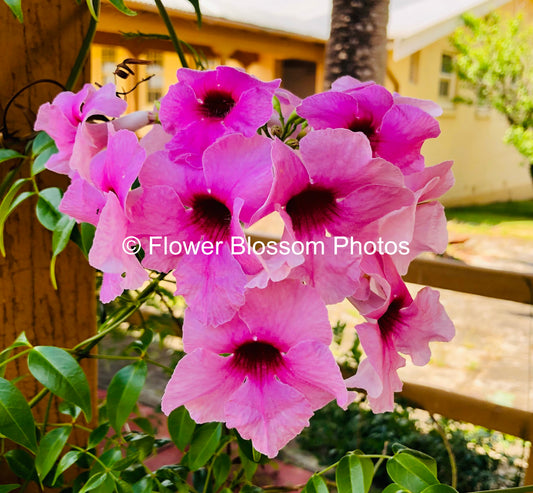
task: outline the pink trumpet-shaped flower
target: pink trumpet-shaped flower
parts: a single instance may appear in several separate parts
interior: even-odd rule
[[[440,130],[437,120],[431,115],[438,115],[437,105],[431,102],[412,98],[403,98],[397,95],[393,96],[383,87],[373,83],[363,83],[349,76],[345,76],[334,82],[330,91],[310,96],[304,100],[297,110],[298,114],[307,120],[313,129],[336,128],[345,128],[355,132],[361,132],[367,136],[371,144],[374,157],[381,157],[399,167],[405,175],[424,168],[424,161],[420,151],[425,140],[439,136]]]
[[[346,296],[352,295],[358,287],[359,273],[356,256],[346,256],[344,252],[336,252],[328,235],[351,237],[363,243],[367,241],[377,241],[378,237],[397,242],[411,240],[413,226],[415,201],[413,193],[405,187],[402,173],[393,165],[380,159],[374,159],[367,139],[361,134],[351,132],[345,129],[325,129],[311,132],[301,140],[299,155],[279,140],[273,143],[274,182],[268,200],[257,216],[266,215],[277,209],[285,224],[285,237],[289,240],[320,240],[324,246],[324,253],[320,255],[306,256],[305,263],[297,269],[304,279],[319,290],[327,303],[339,302]],[[343,256],[346,263],[342,266]]]
[[[88,179],[88,168],[91,158],[105,147],[107,140],[107,125],[89,123],[87,119],[97,116],[119,117],[126,109],[128,103],[116,96],[116,86],[110,83],[96,90],[91,84],[85,84],[78,93],[62,92],[50,103],[43,104],[39,109],[34,128],[38,130],[43,130],[54,139],[59,152],[51,156],[46,165],[49,169],[58,173],[73,175],[73,171],[78,171],[84,179]]]
[[[252,289],[246,292],[246,302],[231,321],[218,327],[208,326],[186,313],[184,331],[184,347],[187,354],[179,363],[166,388],[162,403],[163,412],[167,414],[184,404],[196,422],[223,421],[231,428],[236,428],[243,438],[250,439],[257,450],[271,457],[275,456],[282,447],[306,426],[314,411],[334,399],[345,409],[350,399],[338,367],[328,347],[331,340],[331,331],[325,307],[313,289],[293,280],[287,280],[280,283],[271,283],[264,289]]]
[[[96,155],[90,163],[91,184],[76,173],[60,204],[60,211],[82,222],[89,222],[97,227],[92,247],[89,253],[89,264],[105,273],[99,298],[105,303],[111,301],[125,289],[135,289],[148,279],[148,275],[134,255],[130,255],[125,252],[123,246],[129,224],[127,212],[127,203],[130,189],[138,175],[145,159],[145,151],[140,145],[136,136],[133,132],[126,130],[115,132],[111,129],[107,148]]]
[[[143,261],[145,267],[163,271],[174,270],[177,286],[176,294],[182,295],[197,317],[206,323],[215,325],[229,321],[244,301],[244,292],[248,275],[256,275],[262,266],[254,254],[232,252],[232,238],[245,239],[241,222],[249,224],[252,217],[264,203],[272,184],[271,140],[257,135],[247,138],[237,134],[221,137],[203,153],[203,169],[196,169],[190,166],[181,166],[169,161],[164,152],[153,153],[147,160],[139,177],[144,193],[132,208],[133,222],[130,234],[134,234],[142,240],[146,255]],[[209,252],[197,251],[187,253],[184,248],[174,252],[162,248],[163,236],[169,241],[189,245],[207,242],[215,246],[215,250]],[[150,237],[159,237],[161,245],[155,246]]]
[[[439,301],[439,292],[426,287],[422,289],[413,300],[406,286],[399,275],[391,259],[387,256],[365,259],[365,272],[369,273],[376,284],[379,292],[386,296],[372,306],[368,299],[362,302],[351,300],[368,321],[355,327],[367,357],[359,365],[356,375],[346,380],[347,387],[362,388],[367,391],[369,402],[374,412],[393,411],[394,393],[402,389],[402,384],[396,371],[405,365],[405,360],[399,353],[409,355],[415,365],[422,366],[428,363],[431,355],[429,341],[451,341],[455,332],[454,326]]]
[[[257,129],[268,121],[272,113],[272,99],[275,89],[279,86],[280,81],[263,82],[235,68],[220,65],[215,70],[203,71],[182,68],[177,71],[178,83],[171,86],[168,93],[161,101],[159,117],[165,131],[175,136],[167,146],[171,160],[181,160],[185,154],[186,160],[194,166],[200,165],[202,152],[219,137],[228,133],[237,133],[250,137],[256,133]]]

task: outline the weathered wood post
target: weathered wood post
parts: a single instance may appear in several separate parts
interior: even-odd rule
[[[5,232],[6,258],[0,256],[0,348],[8,346],[23,330],[33,345],[51,345],[69,347],[95,333],[96,322],[94,273],[76,246],[70,245],[58,259],[56,267],[58,290],[53,289],[49,276],[49,266],[51,254],[51,233],[43,228],[35,218],[36,199],[30,199],[21,205],[7,221]],[[23,0],[24,24],[18,22],[4,3],[0,2],[0,39],[2,67],[0,74],[0,115],[12,95],[29,83],[41,79],[53,79],[65,84],[88,28],[90,17],[84,1],[80,6],[74,1],[56,0]],[[17,108],[10,109],[6,119],[10,132],[17,130],[19,137],[27,134],[31,127],[28,122],[41,103],[52,100],[61,88],[49,83],[42,83],[32,87],[17,98]],[[55,186],[65,187],[67,180],[46,170],[38,178],[40,188]],[[41,388],[32,378],[25,378],[16,385],[28,396],[34,396]],[[96,399],[96,382],[97,376],[95,359],[83,364]],[[22,359],[8,366],[7,378],[28,374],[28,369]],[[12,162],[0,163],[0,183],[9,170]],[[0,465],[0,485],[8,479],[5,463]],[[89,78],[87,63],[76,89]],[[50,420],[60,420],[57,410],[52,408]],[[28,176],[28,169],[21,171],[21,176]]]

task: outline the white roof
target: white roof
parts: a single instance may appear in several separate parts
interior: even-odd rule
[[[460,15],[468,11],[478,16],[484,15],[511,0],[390,0],[390,10],[388,28],[388,37],[392,44],[393,55],[396,60],[400,59],[449,34],[461,24]],[[329,36],[332,0],[200,0],[200,6],[204,17],[216,18],[276,31],[300,35],[325,41]],[[176,10],[194,13],[194,9],[188,0],[164,0],[164,4],[170,11]],[[154,0],[133,0],[128,2],[134,10],[136,4],[155,6]]]

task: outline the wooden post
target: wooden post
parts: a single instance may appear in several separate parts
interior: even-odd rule
[[[49,276],[49,266],[51,255],[51,233],[43,228],[35,218],[35,199],[29,199],[8,219],[5,230],[6,258],[0,256],[0,348],[7,347],[23,330],[33,345],[51,345],[69,347],[95,333],[96,323],[95,289],[94,274],[77,247],[70,245],[58,259],[56,267],[58,290],[53,289]],[[2,49],[2,69],[0,73],[0,115],[13,94],[29,83],[41,79],[53,79],[65,85],[88,27],[90,18],[84,1],[79,5],[74,1],[56,0],[23,0],[24,23],[20,24],[12,15],[4,2],[0,2],[0,45]],[[49,82],[35,85],[16,99],[16,106],[9,110],[7,124],[10,132],[17,131],[17,137],[23,137],[31,132],[32,118],[41,104],[52,99],[61,89]],[[64,189],[68,182],[65,177],[46,171],[39,176],[39,188],[58,186]],[[84,362],[83,366],[96,399],[97,370],[94,360]],[[42,387],[31,378],[24,378],[16,384],[28,396],[34,396]],[[29,374],[24,361],[18,360],[8,366],[7,378]],[[9,481],[7,466],[0,462],[0,485]],[[0,183],[13,163],[0,163]],[[62,419],[53,405],[49,419],[56,421]],[[79,87],[89,76],[87,63],[80,79]],[[23,169],[19,176],[28,176],[28,169]],[[41,403],[41,409],[47,404],[45,398]]]

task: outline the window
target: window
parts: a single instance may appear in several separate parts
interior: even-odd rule
[[[150,104],[154,103],[162,97],[164,85],[163,68],[163,52],[157,51],[153,51],[146,54],[146,59],[151,61],[151,64],[146,66],[146,72],[147,76],[154,75],[147,82],[146,102]]]
[[[316,65],[314,62],[296,59],[286,59],[281,62],[281,69],[282,87],[290,91],[300,97],[306,97],[315,93],[316,75]]]
[[[116,48],[108,46],[104,46],[101,50],[101,63],[102,79],[102,84],[113,83],[115,82],[115,78],[114,73],[116,69],[117,62],[116,61]]]
[[[417,84],[418,82],[419,71],[420,57],[420,51],[414,53],[410,56],[409,71],[409,82],[412,84]]]
[[[442,54],[439,80],[438,85],[438,95],[440,100],[452,104],[452,100],[454,96],[455,86],[455,78],[452,55],[448,54]]]

